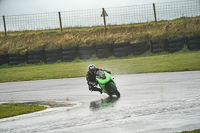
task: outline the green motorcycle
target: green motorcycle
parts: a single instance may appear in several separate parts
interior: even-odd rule
[[[110,74],[105,71],[102,71],[100,70],[96,72],[96,80],[98,83],[103,92],[108,94],[109,96],[116,95],[118,97],[120,97],[120,94],[118,90],[117,89],[116,84],[114,80],[111,76]]]

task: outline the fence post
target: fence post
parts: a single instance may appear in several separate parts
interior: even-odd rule
[[[60,28],[62,33],[62,25],[61,16],[60,12],[58,12],[59,16]]]
[[[3,16],[4,27],[5,35],[6,36],[7,36],[6,33],[6,25],[5,20],[5,16]]]
[[[156,11],[155,7],[155,3],[153,3],[153,8],[154,12],[155,22],[157,24]]]
[[[102,13],[104,21],[105,31],[106,32],[107,31],[106,26],[106,25],[105,12],[104,8],[102,8]]]

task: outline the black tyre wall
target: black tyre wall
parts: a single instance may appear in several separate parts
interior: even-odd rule
[[[106,43],[104,44],[96,45],[96,54],[99,59],[103,58],[107,58],[113,55],[113,48],[114,44],[112,43]]]
[[[188,40],[200,39],[200,34],[196,34],[198,35],[193,35],[186,38]]]
[[[37,63],[44,62],[44,50],[40,50],[36,51],[30,51],[26,52],[28,53],[27,63],[29,64],[33,64]]]
[[[185,39],[184,38],[180,38],[180,39],[169,40],[168,43],[168,52],[172,53],[175,52],[182,50],[182,48],[183,48],[185,43]]]
[[[130,55],[131,53],[130,46],[130,42],[122,42],[118,43],[114,43],[114,56],[120,58],[120,57],[124,57]]]
[[[149,48],[148,44],[147,46],[147,41],[141,41],[143,42],[130,43],[130,49],[132,54],[135,55],[135,56],[144,54]]]
[[[69,62],[74,60],[78,55],[78,47],[76,46],[72,47],[66,47],[62,48],[62,61],[65,62]]]
[[[163,47],[162,43],[157,40],[152,40],[150,41],[151,43],[151,52],[154,53],[158,53],[163,51]]]
[[[7,54],[1,55],[0,53],[0,65],[7,64],[9,63],[9,55]]]
[[[161,41],[161,42],[163,46],[163,51],[168,52],[168,43],[169,45],[168,39],[165,39]]]
[[[62,60],[62,49],[47,49],[45,50],[44,51],[44,60],[46,64],[49,64],[57,62],[58,60]]]
[[[78,49],[79,58],[82,60],[87,60],[91,58],[95,53],[96,55],[96,49],[94,47],[84,46],[79,46]]]
[[[12,65],[18,65],[18,64],[26,62],[27,58],[27,54],[23,55],[22,55],[19,53],[10,53],[9,56],[9,64]]]
[[[200,50],[200,34],[196,35],[190,36],[186,38],[186,42],[187,46],[190,51],[196,51]]]

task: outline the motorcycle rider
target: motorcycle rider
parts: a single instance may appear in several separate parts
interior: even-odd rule
[[[86,75],[87,84],[88,84],[90,92],[91,91],[99,91],[102,95],[102,89],[94,86],[95,85],[99,82],[96,81],[96,72],[100,70],[102,71],[106,71],[107,73],[111,74],[111,72],[106,70],[104,70],[97,68],[96,67],[94,64],[90,64],[88,67],[88,71]]]

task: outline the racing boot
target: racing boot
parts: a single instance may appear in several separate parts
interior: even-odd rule
[[[99,92],[102,94],[103,92],[101,88]]]
[[[94,86],[92,90],[95,91],[99,91],[102,95],[102,92],[103,94],[102,89],[95,87]]]

